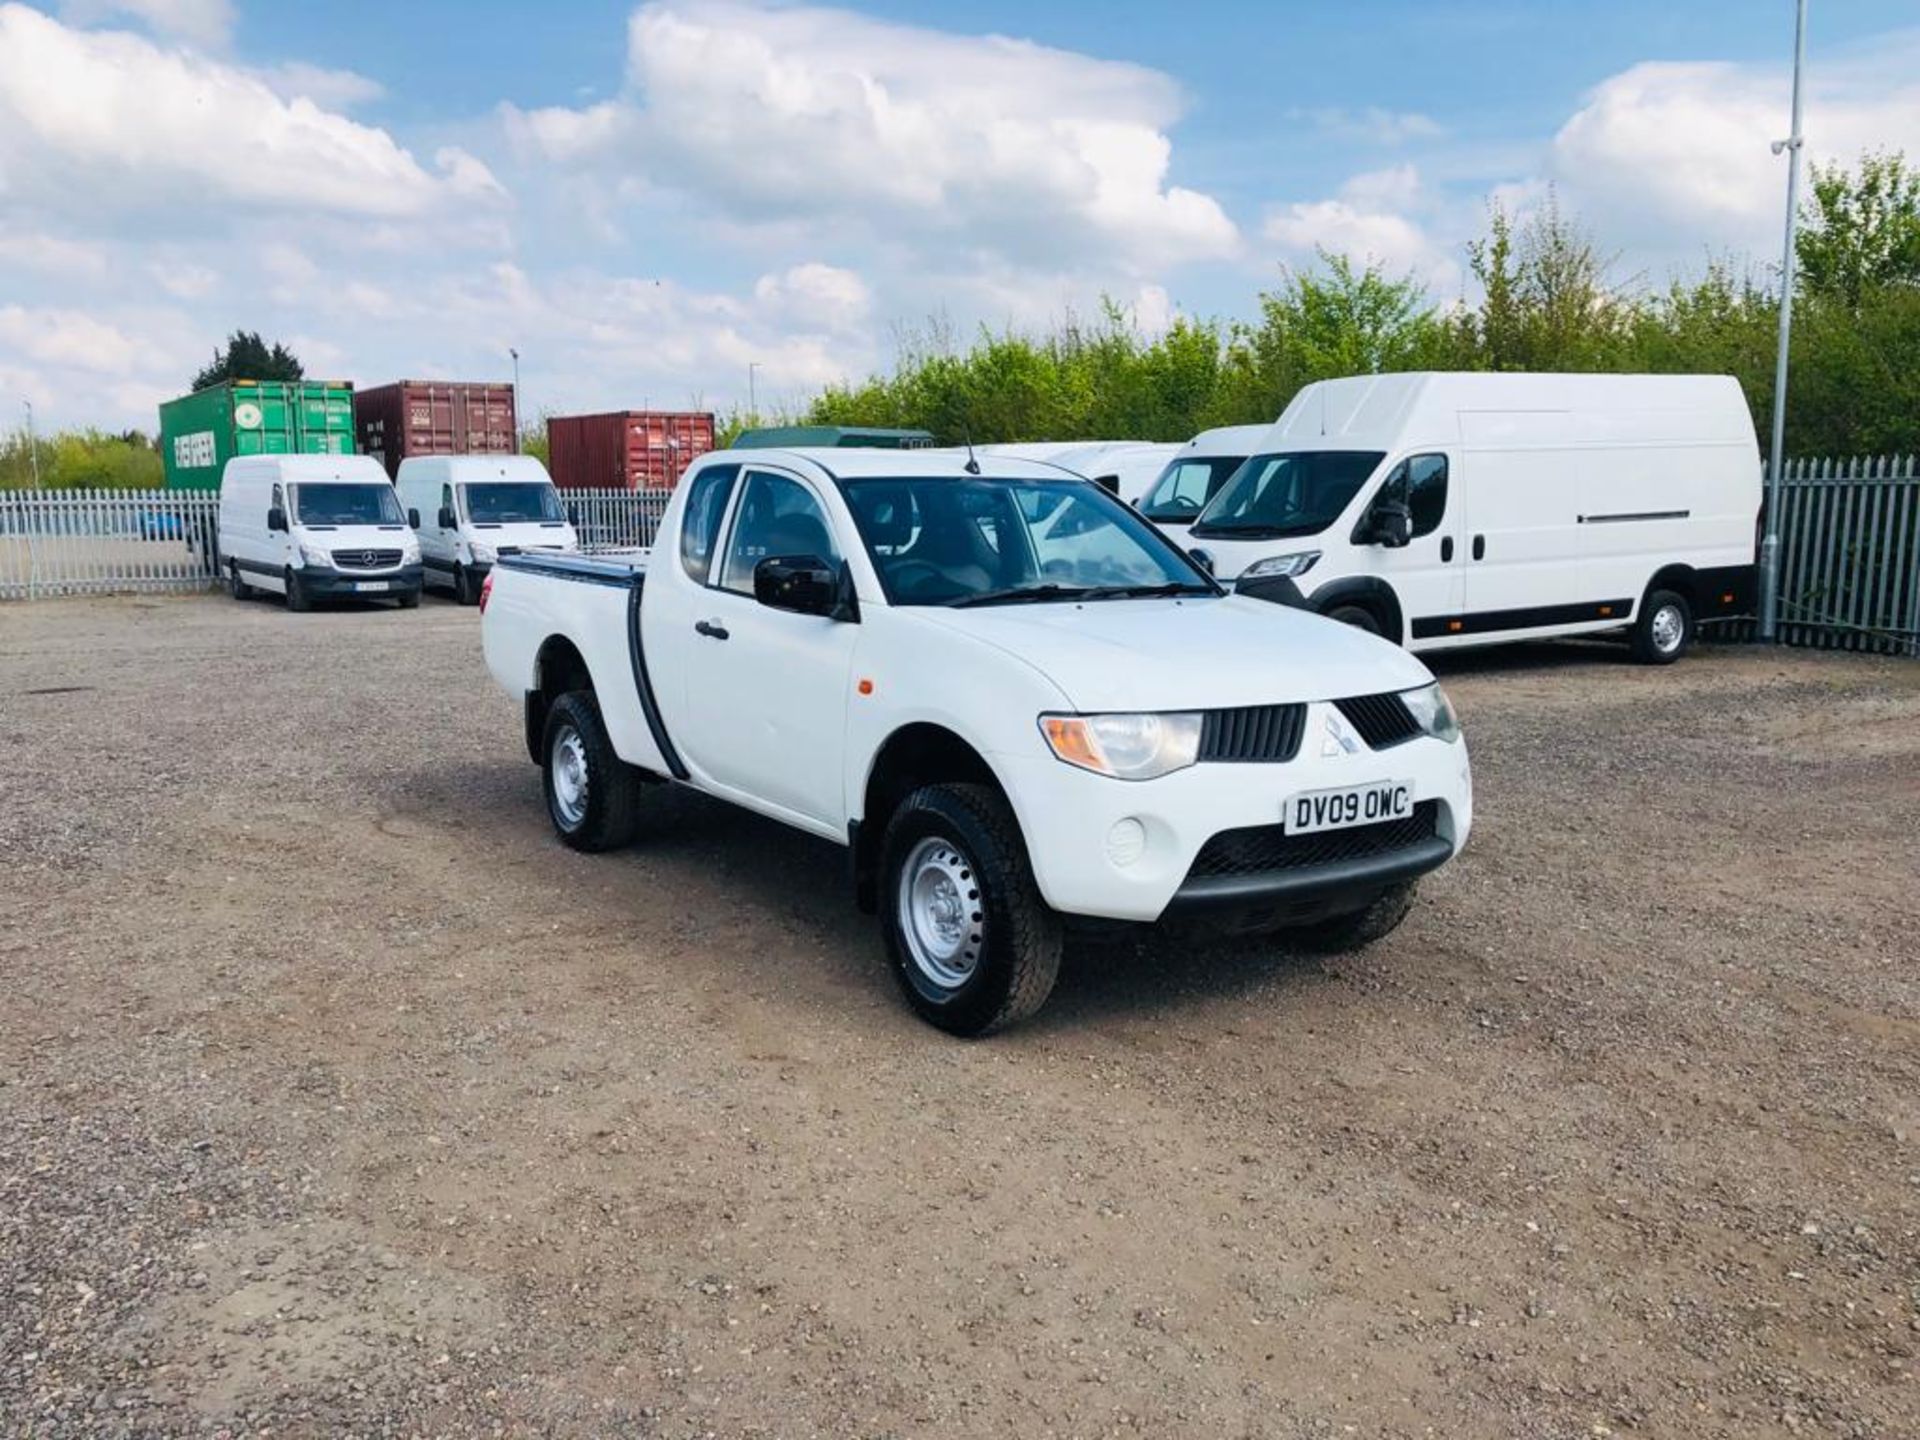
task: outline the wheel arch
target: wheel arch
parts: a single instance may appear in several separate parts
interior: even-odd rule
[[[543,763],[542,744],[547,715],[553,703],[560,695],[576,690],[594,691],[591,672],[579,648],[566,635],[554,634],[542,643],[535,657],[530,687],[525,693],[525,738],[529,756],[537,764]]]
[[[1309,600],[1310,609],[1323,615],[1340,606],[1358,606],[1369,610],[1381,624],[1383,635],[1397,644],[1404,644],[1406,637],[1405,616],[1396,592],[1387,581],[1377,576],[1350,576],[1329,582],[1314,591]]]
[[[1009,792],[981,751],[949,727],[932,721],[913,721],[894,729],[875,751],[867,769],[857,816],[849,824],[849,855],[857,905],[870,914],[877,908],[878,872],[881,839],[891,816],[908,794],[923,785],[942,782],[989,784],[1006,796]]]
[[[1693,566],[1683,563],[1671,563],[1657,570],[1643,588],[1636,602],[1636,619],[1648,598],[1656,590],[1671,590],[1686,600],[1696,617],[1700,614],[1699,576]]]

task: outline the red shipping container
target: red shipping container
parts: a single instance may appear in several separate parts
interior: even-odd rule
[[[518,451],[514,390],[511,384],[405,380],[356,392],[354,408],[356,440],[360,452],[380,460],[393,478],[402,460],[412,456],[472,454],[512,454]]]
[[[563,490],[594,489],[655,490],[672,488],[692,461],[715,448],[715,421],[712,412],[625,411],[591,415],[548,418],[549,459],[547,464],[556,486]]]

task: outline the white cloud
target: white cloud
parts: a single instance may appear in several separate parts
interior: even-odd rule
[[[0,181],[8,198],[50,211],[164,210],[175,220],[200,214],[210,224],[225,224],[222,206],[396,218],[421,216],[448,203],[497,198],[500,187],[482,164],[461,150],[443,150],[435,157],[440,174],[431,174],[383,130],[357,123],[302,98],[284,101],[258,73],[186,51],[166,49],[130,33],[77,31],[21,4],[4,4],[0,9]]]
[[[869,320],[873,296],[865,281],[856,272],[818,262],[807,262],[792,267],[782,273],[763,275],[754,286],[755,303],[805,326],[839,332],[857,329]]]
[[[1783,68],[1740,64],[1662,62],[1639,64],[1597,85],[1552,141],[1546,170],[1575,209],[1591,218],[1611,240],[1632,245],[1674,248],[1682,236],[1695,248],[1730,247],[1766,253],[1772,250],[1783,213],[1786,162],[1770,153],[1769,142],[1785,136],[1789,117],[1790,79]],[[1920,149],[1920,30],[1885,37],[1870,54],[1854,53],[1809,67],[1805,127],[1809,159],[1852,164],[1865,149]]]
[[[223,48],[230,38],[236,17],[231,0],[62,0],[61,15],[78,24],[91,25],[107,19],[128,18],[141,22],[154,31],[208,48]]]
[[[1311,260],[1320,250],[1344,256],[1360,264],[1376,264],[1392,275],[1411,274],[1431,288],[1444,289],[1456,282],[1459,268],[1416,215],[1426,200],[1416,168],[1408,165],[1353,176],[1333,198],[1293,203],[1267,214],[1261,233],[1296,262]]]
[[[963,36],[814,7],[778,7],[732,0],[665,0],[638,9],[630,20],[626,95],[588,108],[505,112],[510,134],[554,163],[637,167],[652,180],[684,190],[733,216],[758,221],[804,219],[899,238],[902,227],[1001,255],[1105,257],[1139,267],[1226,256],[1238,247],[1237,229],[1211,197],[1167,183],[1172,145],[1165,132],[1181,109],[1177,87],[1160,72],[997,36]]]
[[[375,101],[384,94],[384,88],[379,82],[351,70],[325,68],[298,61],[274,65],[262,72],[261,77],[277,95],[286,100],[305,98],[323,109],[344,110]]]
[[[94,277],[105,273],[108,264],[107,253],[103,246],[89,242],[25,230],[0,229],[0,266],[15,266],[49,275],[69,277]]]
[[[209,267],[189,261],[156,260],[147,266],[147,271],[168,294],[180,299],[199,299],[211,294],[219,283],[219,273]]]
[[[147,356],[147,347],[116,325],[75,309],[8,305],[0,307],[0,348],[36,363],[96,375],[112,376],[130,374]]]
[[[1323,107],[1293,110],[1292,116],[1306,121],[1322,134],[1338,138],[1385,146],[1401,145],[1418,140],[1437,138],[1444,133],[1443,127],[1431,117],[1419,112],[1395,111],[1372,106],[1360,108]]]

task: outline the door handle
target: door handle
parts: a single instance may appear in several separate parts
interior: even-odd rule
[[[1482,534],[1473,536],[1472,551],[1472,558],[1476,561],[1483,559],[1485,552],[1485,536]]]
[[[1449,562],[1453,559],[1454,543],[1452,536],[1444,536],[1441,542],[1440,557],[1443,564]]]
[[[698,634],[714,639],[723,641],[729,638],[730,632],[718,621],[701,620],[695,623],[694,629]]]

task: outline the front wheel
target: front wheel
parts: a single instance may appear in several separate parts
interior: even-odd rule
[[[1397,929],[1410,911],[1417,889],[1417,881],[1407,881],[1389,887],[1363,908],[1331,917],[1300,929],[1296,935],[1308,948],[1335,953],[1354,951],[1383,938]]]
[[[295,613],[306,613],[312,609],[311,597],[299,573],[289,567],[283,572],[286,589],[286,603],[289,611]]]
[[[891,966],[909,1004],[925,1021],[958,1036],[976,1036],[1009,1026],[1036,1013],[1055,986],[1061,958],[1062,924],[1039,893],[1016,818],[1002,795],[989,785],[935,784],[913,791],[890,818],[882,845],[882,924]]]
[[[1327,612],[1327,618],[1377,636],[1385,634],[1382,625],[1372,610],[1359,606],[1338,606]]]
[[[591,853],[619,848],[631,842],[636,829],[639,793],[638,772],[619,758],[606,731],[592,692],[575,690],[555,699],[546,718],[542,748],[544,788],[550,819],[560,839],[573,849]]]
[[[1642,663],[1663,665],[1672,663],[1684,653],[1693,636],[1693,618],[1690,605],[1684,597],[1672,591],[1655,590],[1648,595],[1632,630],[1632,653]]]
[[[229,560],[228,565],[228,583],[231,597],[237,601],[244,601],[252,594],[251,588],[241,579],[237,561]]]
[[[455,602],[465,607],[477,603],[478,589],[471,573],[464,565],[456,563],[454,571],[453,587]]]

